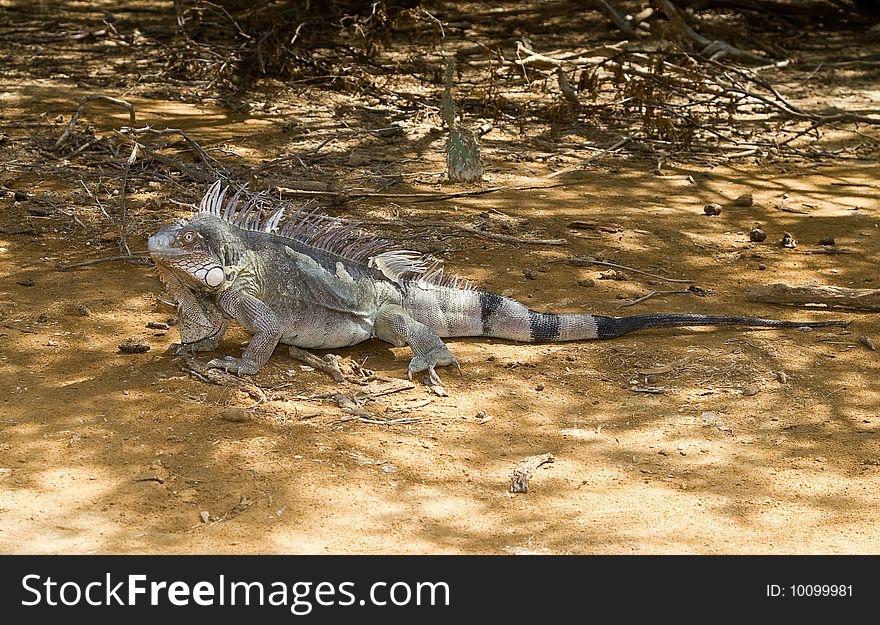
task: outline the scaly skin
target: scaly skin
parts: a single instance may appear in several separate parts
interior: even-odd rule
[[[842,321],[796,322],[746,317],[682,314],[609,317],[581,314],[539,313],[510,298],[475,289],[457,287],[457,279],[440,276],[436,262],[408,251],[383,252],[366,256],[341,237],[335,223],[322,232],[311,215],[278,232],[280,212],[260,223],[253,200],[237,211],[237,196],[223,206],[225,190],[215,183],[191,221],[165,226],[149,239],[149,249],[160,270],[160,276],[178,303],[181,335],[179,350],[213,350],[220,341],[229,319],[237,319],[253,336],[241,357],[213,358],[207,365],[239,374],[255,374],[266,364],[279,342],[302,348],[335,348],[351,346],[374,337],[397,346],[409,345],[413,353],[408,369],[409,378],[425,370],[431,383],[440,383],[435,367],[459,364],[440,337],[486,336],[526,342],[576,341],[611,338],[643,328],[732,325],[765,327],[846,326]]]

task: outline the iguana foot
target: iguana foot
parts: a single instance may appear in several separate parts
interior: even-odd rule
[[[234,373],[238,375],[248,374],[246,375],[255,374],[261,367],[255,362],[249,359],[230,356],[222,358],[216,358],[211,360],[207,363],[207,367],[222,369],[230,373]]]
[[[169,349],[178,355],[187,354],[193,354],[196,352],[213,351],[218,345],[220,341],[219,337],[212,336],[190,343],[172,343]]]
[[[435,370],[436,366],[452,365],[461,370],[460,364],[448,349],[444,345],[423,354],[417,354],[411,359],[408,370],[408,378],[412,379],[414,374],[424,371],[428,371],[428,379],[432,385],[442,385],[442,382]]]
[[[422,371],[428,371],[430,384],[435,385],[442,383],[435,370],[437,366],[453,365],[460,369],[460,365],[434,329],[412,318],[407,311],[397,305],[384,305],[374,323],[374,330],[377,337],[394,345],[401,346],[408,343],[414,354],[408,369],[408,376],[411,380],[413,375]]]

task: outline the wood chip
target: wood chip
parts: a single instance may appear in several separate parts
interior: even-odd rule
[[[623,226],[610,222],[603,222],[573,221],[568,224],[568,228],[583,230],[592,230],[601,232],[614,233],[623,232],[624,230]]]
[[[510,493],[527,493],[529,481],[533,475],[534,471],[543,464],[554,462],[555,458],[550,452],[542,455],[531,456],[524,459],[519,464],[514,470],[511,479]]]

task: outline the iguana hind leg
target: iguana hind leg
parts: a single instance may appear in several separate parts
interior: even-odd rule
[[[409,364],[408,375],[410,379],[418,372],[427,371],[431,384],[441,384],[440,379],[435,370],[437,366],[453,365],[460,369],[460,364],[433,329],[411,317],[402,307],[395,305],[385,305],[380,310],[374,324],[374,331],[377,338],[397,346],[409,345],[414,354]]]

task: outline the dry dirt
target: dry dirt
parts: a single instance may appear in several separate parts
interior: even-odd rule
[[[261,403],[238,391],[194,380],[180,371],[166,351],[176,332],[145,328],[173,317],[151,268],[116,261],[60,273],[55,264],[115,254],[118,228],[118,172],[50,151],[81,96],[97,92],[129,99],[143,124],[183,128],[215,155],[250,163],[315,145],[324,134],[394,122],[341,93],[279,90],[272,105],[236,111],[218,100],[180,100],[173,86],[126,82],[124,61],[110,78],[98,52],[69,43],[74,59],[8,71],[0,81],[0,185],[0,360],[0,553],[532,553],[551,554],[880,553],[880,394],[877,355],[856,340],[864,334],[880,344],[877,314],[764,305],[746,301],[746,286],[779,282],[877,288],[876,260],[880,251],[880,201],[876,158],[772,163],[751,161],[714,166],[664,163],[661,176],[647,160],[608,157],[553,180],[541,177],[577,162],[584,152],[523,150],[515,132],[499,128],[484,137],[485,186],[546,187],[415,203],[404,197],[367,198],[327,209],[338,215],[395,224],[378,230],[408,246],[441,254],[451,269],[494,291],[507,293],[537,309],[619,315],[652,312],[700,312],[814,320],[846,319],[852,326],[811,331],[734,329],[648,331],[605,342],[531,346],[487,339],[449,339],[463,371],[441,370],[447,396],[437,396],[422,384],[364,405],[383,424],[361,422],[316,395],[341,389],[325,373],[305,370],[281,348],[254,380],[284,393]],[[443,139],[433,119],[401,120],[403,137],[362,136],[328,145],[328,160],[307,163],[309,179],[378,191],[385,177],[398,177],[386,194],[474,189],[441,184]],[[169,201],[194,202],[199,188],[175,197],[175,187],[134,175],[128,188],[132,249],[141,250],[150,231],[188,210]],[[334,352],[384,376],[404,378],[409,350],[373,341]],[[607,266],[575,267],[561,261],[571,256],[601,257],[660,276],[692,279],[709,294],[658,294],[633,306],[620,306],[652,291],[680,290],[687,286],[624,270],[627,280],[600,279]],[[510,494],[510,473],[525,457],[551,452],[556,460],[537,469],[527,494]],[[128,123],[123,111],[98,104],[85,117],[100,136]],[[505,243],[454,229],[457,224],[522,238],[566,238],[562,246]],[[248,336],[239,328],[224,339],[218,354],[239,354]],[[144,334],[152,349],[139,355],[119,352],[120,342]],[[571,229],[572,220],[618,224],[602,231]],[[769,237],[753,244],[746,233],[760,223]],[[752,207],[735,207],[732,200],[747,191],[755,197]],[[842,253],[830,254],[817,242],[830,235]],[[800,241],[794,250],[778,244],[786,230]],[[5,58],[35,51],[5,43]],[[715,218],[702,213],[709,201],[724,207]],[[34,199],[17,202],[11,191],[28,192]],[[448,228],[418,224],[441,219]]]

